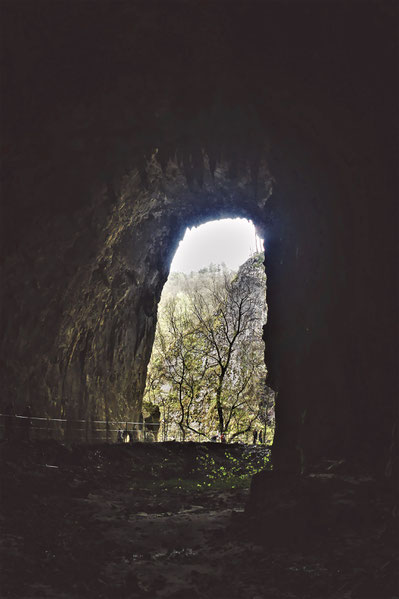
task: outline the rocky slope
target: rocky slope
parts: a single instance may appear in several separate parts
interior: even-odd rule
[[[289,477],[267,472],[256,475],[248,503],[249,475],[263,466],[269,454],[265,448],[232,445],[179,443],[78,447],[68,450],[55,442],[30,444],[1,444],[2,467],[1,555],[1,585],[3,598],[78,599],[82,598],[181,599],[208,599],[216,594],[221,599],[391,599],[397,596],[397,571],[398,559],[393,494],[389,487],[382,487],[365,472],[354,474],[342,463],[323,464],[308,477]]]

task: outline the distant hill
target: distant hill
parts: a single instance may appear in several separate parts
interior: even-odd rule
[[[198,271],[193,271],[188,274],[180,272],[171,272],[163,290],[159,309],[162,310],[162,304],[170,298],[186,293],[188,289],[195,287],[207,286],[211,279],[220,275],[229,274],[233,277],[235,273],[237,277],[243,281],[250,278],[254,289],[259,296],[259,300],[261,304],[265,303],[265,299],[261,295],[265,293],[266,277],[263,264],[264,260],[264,252],[259,252],[249,258],[235,271],[228,268],[224,263],[220,264],[215,264],[211,263],[208,267],[203,268]]]

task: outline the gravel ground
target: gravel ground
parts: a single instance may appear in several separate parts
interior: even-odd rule
[[[375,568],[386,570],[380,596],[368,585],[364,589],[365,571],[369,574],[371,554],[359,538],[332,539],[303,547],[279,546],[268,549],[267,534],[252,535],[243,511],[248,499],[250,474],[268,466],[268,450],[262,446],[180,443],[136,444],[129,446],[85,446],[69,448],[50,441],[37,443],[2,443],[2,508],[1,523],[2,597],[70,599],[75,598],[105,598],[232,599],[343,599],[395,597],[394,584],[396,562],[388,555],[376,559]]]

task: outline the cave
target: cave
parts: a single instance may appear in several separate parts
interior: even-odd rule
[[[125,401],[128,418],[138,419],[156,324],[158,303],[174,252],[186,226],[225,216],[251,218],[265,239],[268,305],[268,321],[264,332],[270,385],[278,392],[275,439],[272,450],[273,474],[298,477],[326,460],[344,461],[354,471],[364,468],[385,485],[395,486],[398,474],[398,348],[397,143],[398,121],[397,54],[397,6],[390,2],[236,2],[114,2],[102,0],[96,3],[4,0],[1,5],[2,98],[1,269],[1,411],[11,402],[17,415],[30,403],[32,415],[92,422],[112,411],[116,398]],[[263,508],[257,496],[253,512]],[[262,494],[270,482],[262,481]]]

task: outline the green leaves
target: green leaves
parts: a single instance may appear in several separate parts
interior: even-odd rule
[[[171,278],[170,288],[166,286],[159,308],[158,324],[147,379],[146,398],[161,407],[164,432],[164,437],[201,439],[211,438],[217,431],[227,434],[228,439],[246,439],[245,435],[255,426],[261,414],[260,405],[267,373],[264,361],[264,345],[262,339],[262,329],[266,316],[265,277],[262,262],[258,255],[247,261],[236,273],[214,267],[189,275],[174,273]],[[263,429],[263,423],[259,420],[258,427]]]

